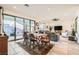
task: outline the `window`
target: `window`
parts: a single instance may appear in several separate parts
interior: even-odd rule
[[[4,15],[4,32],[9,36],[9,40],[14,40],[15,38],[15,40],[23,38],[23,33],[24,31],[33,32],[34,30],[34,21],[22,18],[14,16],[8,15]]]
[[[23,19],[19,18],[16,18],[16,39],[23,38]]]
[[[31,21],[31,31],[33,34],[34,30],[34,21]]]
[[[14,17],[6,15],[4,15],[4,32],[9,36],[9,40],[13,40],[15,35],[15,34],[14,31],[15,33],[14,27],[15,29],[14,22]]]
[[[39,30],[45,30],[46,28],[46,27],[45,23],[41,23],[39,26]]]
[[[30,25],[30,20],[25,20],[25,31],[30,32],[30,28],[31,30]]]

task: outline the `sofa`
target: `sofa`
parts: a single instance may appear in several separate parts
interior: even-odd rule
[[[59,38],[59,36],[54,33],[47,31],[44,33],[48,34],[51,41],[58,42]]]

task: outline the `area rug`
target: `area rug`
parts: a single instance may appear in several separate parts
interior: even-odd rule
[[[28,45],[25,45],[21,42],[16,42],[18,45],[30,54],[33,55],[45,55],[52,49],[54,45],[52,44],[44,46],[39,46],[41,47],[36,46],[33,48]]]

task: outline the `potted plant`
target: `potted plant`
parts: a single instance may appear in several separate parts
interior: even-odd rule
[[[72,31],[71,35],[74,36],[75,36],[75,30],[73,28]]]
[[[73,28],[72,31],[71,36],[69,36],[69,40],[71,41],[75,41],[75,30]]]

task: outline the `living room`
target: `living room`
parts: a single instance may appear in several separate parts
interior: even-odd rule
[[[72,5],[66,4],[68,5],[64,4],[59,4],[61,5],[57,4],[0,4],[0,5],[4,10],[2,14],[3,20],[0,20],[4,22],[5,23],[2,23],[3,26],[1,30],[2,32],[0,33],[4,32],[5,32],[5,33],[8,37],[7,42],[8,40],[8,50],[7,54],[10,55],[21,55],[19,54],[26,55],[71,55],[76,54],[74,55],[78,54],[77,55],[79,54],[79,40],[78,36],[79,34],[78,32],[79,28],[78,24],[79,26],[78,14],[79,16],[79,5],[77,4],[78,5],[70,4]],[[25,36],[25,32],[27,32],[28,35],[28,37],[30,33],[34,35],[35,39],[38,39],[36,40],[32,40],[31,42],[31,40],[27,42],[27,40],[23,38],[26,38],[27,36]],[[50,34],[50,38],[46,36],[48,35],[46,34]],[[45,40],[43,41],[40,39],[48,39],[50,40]],[[29,37],[30,39],[32,38],[30,37]],[[17,43],[20,42],[22,43]],[[46,37],[43,37],[44,36]]]

